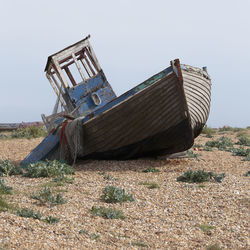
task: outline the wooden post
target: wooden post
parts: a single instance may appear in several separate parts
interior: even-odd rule
[[[86,82],[86,79],[80,67],[80,65],[77,59],[76,58],[75,54],[73,53],[72,52],[72,57],[75,62],[75,63],[80,74],[84,82],[85,80]]]
[[[55,86],[55,82],[58,84],[56,80],[53,76],[53,75],[48,75],[50,74],[46,73],[46,76],[55,92],[59,99],[62,105],[65,107],[65,103],[62,98],[61,95],[61,91],[60,87],[57,86],[57,88]],[[52,80],[51,77],[52,76]],[[58,90],[56,89],[58,88]],[[59,90],[59,92],[57,91]]]
[[[88,48],[89,48],[90,53],[93,59],[94,63],[93,65],[94,65],[97,71],[100,71],[101,69],[100,65],[93,49],[90,43],[89,42],[88,40],[88,47],[87,46],[86,48],[88,53]]]
[[[95,75],[95,73],[91,66],[91,65],[87,57],[87,55],[84,59],[86,60],[88,66],[91,71],[93,76]]]
[[[74,86],[78,85],[77,84],[74,79],[68,67],[64,67],[64,69],[66,73],[73,85]]]
[[[89,77],[91,77],[91,73],[88,68],[86,62],[84,60],[85,56],[83,50],[80,55],[80,60],[83,66]]]
[[[58,72],[59,75],[58,78],[61,79],[62,83],[64,86],[64,88],[68,88],[69,86],[67,81],[59,64],[58,61],[54,61],[53,59],[56,69],[57,69],[56,73]]]

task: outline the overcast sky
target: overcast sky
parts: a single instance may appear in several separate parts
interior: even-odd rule
[[[212,98],[211,109],[208,125],[214,127],[219,127],[226,125],[237,127],[243,127],[250,126],[250,81],[249,77],[250,59],[250,0],[211,0],[207,1],[197,0],[180,0],[176,1],[160,0],[113,0],[97,1],[73,0],[69,1],[63,0],[0,0],[0,52],[1,56],[0,65],[0,123],[7,122],[38,121],[42,112],[48,115],[52,112],[56,97],[45,76],[44,69],[48,56],[82,39],[87,35],[91,33],[91,42],[100,63],[109,81],[117,95],[121,94],[145,80],[154,74],[169,66],[169,61],[179,57],[182,63],[200,67],[207,66],[212,82]]]

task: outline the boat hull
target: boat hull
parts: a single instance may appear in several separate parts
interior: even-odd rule
[[[183,85],[184,89],[192,126],[193,131],[194,133],[194,137],[197,137],[201,132],[203,128],[207,121],[209,115],[211,98],[211,81],[209,76],[206,71],[198,68],[187,65],[181,65],[183,81]]]
[[[208,118],[210,106],[210,91],[211,85],[209,77],[205,71],[197,68],[185,65],[180,65],[179,60],[171,61],[171,66],[152,77],[124,94],[116,98],[91,114],[85,117],[80,117],[68,123],[64,129],[44,140],[23,162],[27,163],[31,161],[50,159],[65,159],[69,161],[77,159],[113,159],[122,160],[143,157],[147,157],[173,154],[179,152],[184,151],[192,147],[194,140],[200,133]],[[45,142],[50,139],[53,143]],[[60,138],[66,138],[66,140],[60,140]]]
[[[81,143],[84,149],[78,153],[77,158],[114,159],[128,159],[149,156],[155,156],[174,153],[186,150],[192,146],[194,141],[194,137],[182,82],[172,69],[169,74],[133,95],[129,98],[108,110],[84,123],[82,127],[82,138]],[[70,142],[72,136],[68,136]],[[70,145],[76,145],[72,141]],[[70,149],[74,151],[74,146]],[[76,152],[70,152],[74,155]]]

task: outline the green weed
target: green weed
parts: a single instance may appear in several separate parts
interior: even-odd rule
[[[233,133],[234,129],[234,128],[230,126],[224,126],[220,128],[219,127],[219,132],[226,132],[224,131],[228,132],[226,131],[232,131]]]
[[[226,151],[231,150],[232,146],[233,148],[233,143],[231,139],[227,137],[223,136],[221,137],[216,140],[207,141],[205,144],[205,146],[210,147],[215,147],[219,149],[219,150]]]
[[[124,189],[121,189],[114,186],[108,186],[103,189],[103,193],[101,197],[101,200],[108,203],[120,203],[128,201],[134,201],[134,199],[131,194],[126,194]]]
[[[13,188],[6,185],[6,183],[4,179],[0,179],[0,195],[7,194],[13,194]]]
[[[191,150],[187,150],[187,157],[189,158],[193,158],[197,159],[199,155],[200,154],[196,154]]]
[[[92,234],[90,237],[90,239],[94,240],[98,240],[100,237],[100,235],[98,234]]]
[[[88,235],[89,234],[87,230],[85,229],[81,229],[79,232],[79,234],[84,234]]]
[[[243,175],[247,177],[250,176],[250,171],[249,171],[245,174]]]
[[[212,136],[212,134],[215,134],[215,130],[214,129],[209,127],[208,127],[206,124],[203,128],[201,133],[204,134]]]
[[[152,189],[159,188],[161,187],[155,182],[142,182],[139,184],[147,186],[148,189]]]
[[[25,128],[19,128],[11,133],[11,138],[25,138],[29,139],[34,138],[43,137],[47,136],[47,132],[45,130],[42,126],[29,126]]]
[[[98,207],[93,206],[90,211],[93,216],[98,216],[102,217],[106,219],[125,219],[125,215],[124,215],[123,211],[113,208],[106,208],[102,206]]]
[[[143,170],[141,171],[145,173],[154,172],[160,172],[160,170],[153,167],[149,167]]]
[[[135,241],[136,242],[132,242],[131,245],[133,246],[144,247],[148,247],[148,245],[147,244],[143,242]]]
[[[204,146],[203,150],[206,151],[213,151],[213,148],[209,146]]]
[[[196,171],[189,170],[177,178],[177,181],[185,182],[190,183],[197,183],[206,182],[212,180],[213,180],[217,182],[221,182],[224,177],[225,179],[225,173],[223,173],[219,175],[215,173],[211,172],[205,172],[204,170],[200,170]]]
[[[236,144],[246,146],[250,146],[250,138],[246,136],[240,136],[237,142],[236,143]]]
[[[209,138],[213,138],[213,135],[209,134],[208,134],[204,137]]]
[[[104,173],[106,172],[102,172],[98,174],[103,175],[103,179],[106,180],[114,181],[118,179],[116,178],[115,178],[109,174]]]
[[[206,224],[199,224],[201,225],[196,225],[205,233],[210,233],[211,230],[215,228],[216,227]]]
[[[59,222],[61,220],[59,218],[51,216],[48,216],[44,218],[43,221],[49,224],[54,224]]]
[[[0,198],[0,212],[4,212],[10,209],[10,210],[13,209],[12,205],[10,205],[1,195]]]
[[[250,150],[249,148],[245,149],[244,147],[240,146],[241,147],[232,149],[232,155],[235,156],[243,156],[247,157],[250,156]]]
[[[68,201],[64,199],[61,194],[58,194],[55,196],[54,197],[49,187],[45,186],[38,194],[33,193],[31,196],[31,198],[39,201],[41,205],[49,204],[50,206],[51,207],[56,205],[63,204],[67,202]]]
[[[7,160],[4,160],[0,159],[0,176],[4,177],[6,176],[17,175],[22,173],[22,169],[21,168],[14,165],[11,161],[6,159]]]
[[[53,160],[55,161],[51,161],[41,162],[31,163],[26,166],[26,170],[23,174],[24,177],[36,178],[43,177],[61,177],[61,178],[65,175],[74,174],[74,170],[72,167],[65,163],[59,161]]]
[[[205,249],[210,250],[222,250],[222,248],[217,244],[212,244],[214,245],[210,245]]]
[[[41,220],[42,216],[43,215],[38,212],[34,212],[34,211],[27,208],[22,208],[24,209],[17,210],[16,214],[21,217],[31,218]]]
[[[250,154],[242,160],[243,161],[250,161]]]

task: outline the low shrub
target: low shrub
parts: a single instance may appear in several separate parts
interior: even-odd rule
[[[217,182],[221,182],[224,177],[225,179],[225,173],[223,173],[219,175],[215,173],[211,172],[205,172],[204,170],[200,170],[196,171],[189,170],[177,178],[177,182],[178,181],[190,183],[199,183],[208,181],[213,180]]]
[[[118,179],[116,178],[115,178],[109,174],[106,174],[106,172],[101,172],[98,174],[103,175],[103,179],[106,180],[114,181]]]
[[[9,137],[5,134],[0,133],[0,139],[7,139]]]
[[[98,234],[94,234],[90,235],[90,237],[91,240],[96,240],[100,239],[100,235]]]
[[[59,218],[51,216],[48,216],[44,218],[43,221],[49,224],[54,224],[59,222],[61,220]]]
[[[98,207],[93,206],[90,211],[93,216],[99,216],[108,219],[125,219],[125,215],[124,215],[123,211],[113,208],[107,208],[102,206]]]
[[[250,146],[250,138],[246,136],[240,136],[237,142],[236,143],[236,144],[246,146]]]
[[[247,177],[250,176],[250,171],[249,171],[245,174],[243,175]]]
[[[197,225],[202,231],[208,234],[211,230],[215,228],[216,227],[206,224],[199,224],[201,225]]]
[[[219,132],[230,131],[232,131],[233,133],[234,129],[234,128],[230,126],[222,126],[224,127],[219,128]]]
[[[212,136],[212,134],[215,134],[215,130],[214,129],[209,127],[208,127],[206,124],[203,128],[201,133],[204,134]]]
[[[143,170],[141,171],[145,173],[154,172],[160,172],[160,170],[153,167],[149,167]]]
[[[15,212],[15,214],[21,217],[37,219],[38,220],[40,220],[49,224],[54,224],[58,222],[59,222],[60,219],[55,217],[51,216],[44,217],[41,213],[33,211],[33,210],[26,208],[22,208],[24,209],[20,209]]]
[[[250,161],[250,154],[242,160],[243,161]]]
[[[205,151],[213,151],[213,148],[209,146],[204,146],[203,149]]]
[[[120,203],[128,201],[134,201],[134,199],[131,194],[126,194],[124,189],[121,189],[114,186],[108,186],[103,189],[103,193],[101,197],[101,200],[108,203]]]
[[[139,184],[147,186],[148,189],[152,189],[159,188],[161,187],[155,182],[142,182]]]
[[[144,247],[148,247],[148,245],[147,244],[143,242],[135,241],[136,242],[132,242],[131,245],[133,246]]]
[[[213,135],[209,134],[208,134],[204,137],[209,138],[213,138]]]
[[[6,184],[5,180],[1,179],[0,180],[0,195],[5,194],[13,194],[13,188],[6,185]]]
[[[206,250],[222,250],[222,249],[218,244],[215,244],[207,246]]]
[[[241,147],[232,149],[232,155],[235,156],[246,156],[244,157],[250,156],[250,150],[249,148],[245,149],[244,147],[240,146]]]
[[[49,187],[47,187],[47,186],[38,193],[33,193],[31,196],[31,198],[39,201],[40,203],[40,204],[44,205],[48,203],[50,206],[51,207],[56,205],[63,204],[67,202],[62,196],[61,194],[58,194],[55,196],[54,197]]]
[[[34,138],[43,137],[47,136],[47,133],[43,126],[36,126],[32,125],[24,128],[18,128],[18,129],[13,131],[11,135],[11,138],[25,138],[29,139]]]
[[[43,215],[38,212],[34,212],[34,211],[27,208],[22,208],[24,209],[17,210],[16,214],[21,217],[31,218],[41,220],[42,216]]]
[[[238,138],[244,136],[242,137],[247,136],[247,130],[242,130],[238,132],[236,136]]]
[[[39,162],[33,163],[28,164],[25,168],[26,170],[23,174],[24,177],[36,178],[43,177],[61,177],[65,175],[74,174],[74,169],[66,163],[54,160],[54,161]]]
[[[197,159],[199,155],[199,154],[194,153],[192,150],[187,150],[187,156],[188,158],[192,158]]]
[[[8,210],[13,208],[7,201],[6,199],[1,196],[0,197],[0,212],[4,212]]]
[[[221,137],[216,140],[207,141],[205,144],[205,146],[210,147],[215,147],[219,149],[220,150],[226,151],[231,150],[231,149],[233,146],[233,142],[230,138],[223,136]]]
[[[22,169],[21,168],[16,166],[9,160],[8,159],[4,160],[0,159],[0,176],[3,177],[8,176],[21,174],[22,173]]]
[[[79,234],[84,234],[88,235],[90,233],[85,229],[81,229],[79,232]]]

